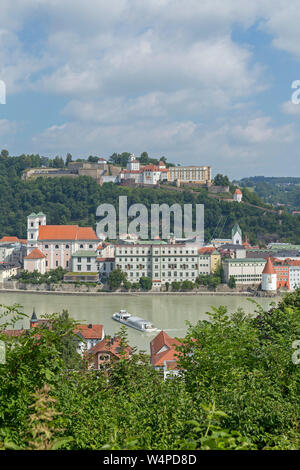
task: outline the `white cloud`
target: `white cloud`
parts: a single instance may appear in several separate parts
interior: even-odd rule
[[[255,168],[277,168],[273,161],[285,147],[290,151],[297,142],[297,129],[291,124],[277,124],[259,108],[259,94],[269,85],[264,82],[264,64],[257,62],[254,52],[247,44],[235,42],[232,38],[233,27],[237,25],[247,29],[258,22],[262,30],[270,34],[274,47],[284,50],[300,58],[299,14],[295,2],[287,3],[282,0],[245,0],[241,2],[233,0],[109,0],[17,0],[0,0],[0,79],[7,81],[8,94],[28,90],[49,96],[57,95],[62,97],[62,114],[68,122],[59,126],[54,123],[42,132],[34,132],[33,144],[36,152],[56,154],[70,151],[75,155],[99,154],[108,155],[115,151],[131,150],[137,153],[144,150],[161,155],[165,154],[172,160],[190,163],[195,161],[209,163],[220,170]],[[284,102],[281,109],[286,116],[297,116],[299,108]],[[34,21],[42,30],[43,34],[35,33]],[[28,41],[34,45],[28,48]]]

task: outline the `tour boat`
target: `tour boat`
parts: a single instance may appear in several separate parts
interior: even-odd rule
[[[118,313],[114,313],[112,317],[115,320],[125,325],[136,329],[140,331],[147,332],[153,332],[157,331],[157,328],[153,326],[154,325],[150,322],[139,317],[133,316],[130,314],[125,310],[120,310]]]

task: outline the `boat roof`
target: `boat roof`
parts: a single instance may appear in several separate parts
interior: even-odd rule
[[[150,322],[149,321],[139,317],[133,316],[132,317],[131,315],[130,320],[137,323],[152,323]]]

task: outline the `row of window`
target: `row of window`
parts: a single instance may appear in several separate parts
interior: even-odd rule
[[[182,249],[178,251],[175,249],[174,251],[168,250],[169,251],[163,250],[162,250],[160,254],[159,250],[154,250],[154,254],[158,255],[165,254],[173,254],[171,255],[178,254],[187,254],[189,255],[196,254],[196,250],[182,250]],[[151,254],[151,250],[146,250],[148,251],[143,250],[139,251],[138,248],[135,252],[133,249],[117,249],[116,252],[117,255],[126,254],[132,254],[136,255],[141,254],[141,255],[146,254]]]
[[[55,249],[58,249],[63,248],[63,245],[55,245]],[[69,249],[71,245],[67,244],[65,245],[65,249]],[[82,244],[78,247],[81,249],[85,248],[84,247],[84,245]],[[45,244],[45,249],[49,249],[49,245],[47,244]],[[89,248],[92,249],[93,247],[93,245],[89,244]],[[51,244],[50,246],[52,246]]]

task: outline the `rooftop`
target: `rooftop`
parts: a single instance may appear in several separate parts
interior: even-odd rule
[[[39,227],[39,235],[38,239],[41,240],[93,240],[97,241],[98,239],[94,231],[91,227],[80,227],[77,225],[46,225]]]

